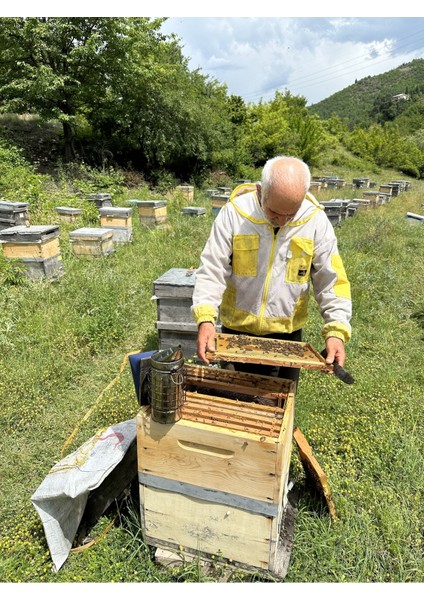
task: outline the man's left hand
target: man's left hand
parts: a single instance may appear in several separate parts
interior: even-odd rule
[[[346,359],[346,355],[344,341],[336,337],[330,337],[326,339],[326,346],[327,356],[325,360],[327,364],[333,364],[331,363],[336,362],[343,367]]]

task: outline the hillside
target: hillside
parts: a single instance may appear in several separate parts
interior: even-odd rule
[[[422,88],[424,80],[424,59],[417,59],[380,75],[366,77],[357,81],[353,84],[321,101],[307,108],[310,112],[318,115],[322,118],[326,119],[336,115],[343,119],[347,119],[350,126],[359,125],[366,126],[375,121],[373,110],[376,103],[383,103],[391,100],[392,96],[399,94],[410,94],[410,100],[406,102],[399,102],[398,112],[417,99],[417,93],[422,95]]]

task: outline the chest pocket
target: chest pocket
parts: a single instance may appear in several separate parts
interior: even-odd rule
[[[289,283],[296,283],[298,284],[307,283],[309,279],[312,261],[313,251],[313,240],[306,238],[295,238],[290,241],[290,246],[288,254],[288,259],[286,269],[285,281]]]
[[[232,267],[234,275],[243,276],[249,276],[253,277],[257,275],[258,267],[259,234],[246,234],[244,235],[237,235],[233,236],[233,246]]]

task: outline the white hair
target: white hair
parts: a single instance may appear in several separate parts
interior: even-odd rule
[[[309,190],[311,178],[310,170],[307,164],[297,157],[291,156],[277,156],[268,160],[263,167],[261,179],[261,188],[263,196],[267,196],[270,189],[275,185],[279,185],[283,186],[288,183],[288,176],[292,183],[296,182],[299,187],[304,187],[304,195]],[[280,162],[280,168],[275,167]]]

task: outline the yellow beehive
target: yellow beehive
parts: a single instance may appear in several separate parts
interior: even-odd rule
[[[73,254],[80,256],[106,256],[114,251],[113,238],[113,233],[110,229],[102,228],[91,228],[85,227],[74,231],[69,234],[69,238],[72,245]]]
[[[3,246],[3,255],[8,260],[18,260],[24,264],[28,275],[31,279],[54,278],[61,276],[63,273],[63,269],[59,239],[59,226],[29,226],[19,225],[14,227],[4,229],[0,233],[0,242]]]
[[[177,190],[182,193],[187,202],[189,203],[193,202],[194,198],[194,187],[189,185],[181,185],[176,187]]]
[[[287,500],[287,488],[293,429],[294,405],[294,383],[287,380],[207,367],[186,365],[186,396],[181,419],[174,424],[160,424],[151,419],[150,406],[143,406],[137,416],[137,443],[142,531],[145,542],[162,550],[184,552],[188,557],[199,556],[212,561],[216,556],[233,565],[248,570],[276,571],[282,519]]]
[[[139,221],[141,225],[145,225],[149,227],[154,227],[162,225],[167,222],[167,205],[166,201],[138,201],[137,204],[138,207]]]

